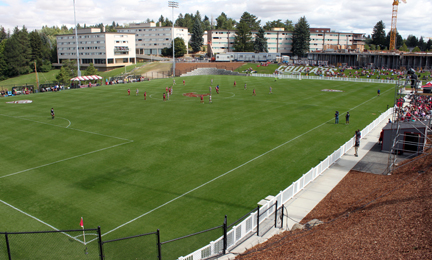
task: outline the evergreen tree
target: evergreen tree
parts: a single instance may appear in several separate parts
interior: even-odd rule
[[[206,31],[211,30],[211,26],[209,18],[206,15],[203,20],[203,31]]]
[[[4,27],[0,26],[0,42],[5,39],[7,38],[7,34]]]
[[[192,32],[192,35],[190,41],[191,41],[190,45],[192,48],[193,52],[197,52],[200,51],[204,41],[203,38],[204,31],[203,30],[201,26],[201,22],[198,17],[196,17],[194,25]]]
[[[407,47],[413,48],[419,45],[419,42],[416,36],[412,35],[409,35],[407,38],[406,43]]]
[[[32,69],[30,68],[31,54],[31,50],[28,33],[26,28],[24,26],[21,31],[16,27],[13,34],[10,38],[6,43],[4,53],[6,62],[8,65],[8,70],[9,76],[15,76],[29,73]]]
[[[86,70],[84,71],[84,75],[98,75],[98,70],[95,68],[93,63],[90,63]]]
[[[294,31],[294,27],[292,23],[292,21],[287,19],[284,24],[285,31],[293,32]]]
[[[374,27],[372,35],[372,43],[375,45],[383,47],[386,45],[386,41],[385,26],[382,20],[378,22]]]
[[[409,51],[407,46],[404,42],[403,44],[399,49],[400,51],[407,52]]]
[[[418,43],[418,47],[419,47],[421,51],[425,51],[426,49],[426,43],[421,35],[419,42]]]
[[[0,43],[0,80],[5,80],[7,77],[7,72],[8,66],[7,66],[4,54],[5,44],[6,46],[7,39],[3,39]]]
[[[266,23],[263,27],[264,29],[269,31],[273,28],[285,28],[285,24],[283,23],[281,19],[277,19],[279,20],[270,21],[266,22]]]
[[[36,31],[32,31],[34,32],[29,33],[29,39],[30,43],[31,51],[32,62],[36,62],[37,71],[41,71],[40,70],[43,65],[43,57],[42,59],[43,52],[42,50],[43,48],[42,44],[43,46],[42,40],[38,33]]]
[[[396,31],[396,41],[395,45],[396,49],[398,49],[402,46],[403,42],[403,38],[402,37],[399,33],[400,32]],[[390,46],[390,40],[391,32],[388,32],[386,39],[386,43],[385,46]]]
[[[412,53],[417,52],[421,52],[421,49],[417,46],[410,52],[414,52]]]
[[[229,19],[223,11],[221,14],[221,15],[216,18],[216,29],[234,30],[232,29],[234,29],[236,25],[236,21],[234,19],[230,18]]]
[[[432,41],[430,38],[426,44],[426,45],[425,49],[428,51],[431,51],[432,49]]]
[[[259,30],[261,21],[259,19],[258,21],[256,16],[251,14],[247,12],[244,12],[240,19],[240,22],[242,22],[242,21],[248,25],[251,31],[255,31]]]
[[[225,13],[223,12],[222,11],[221,15],[216,18],[216,29],[225,29],[224,26],[228,18],[227,17]]]
[[[310,28],[308,23],[305,17],[301,17],[298,21],[298,22],[295,26],[293,33],[293,38],[292,50],[293,54],[294,54],[300,57],[304,56],[309,50],[310,40]]]
[[[263,28],[260,28],[258,31],[257,35],[255,36],[254,47],[255,52],[268,52],[268,47],[267,40],[265,37],[265,32]]]
[[[252,36],[251,29],[247,22],[244,20],[240,20],[239,24],[237,24],[237,30],[234,41],[233,47],[236,52],[253,52],[254,50],[254,46],[252,40]]]

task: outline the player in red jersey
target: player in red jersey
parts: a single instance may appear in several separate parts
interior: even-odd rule
[[[234,87],[236,87],[236,81],[234,81]]]
[[[185,86],[185,80],[183,80],[183,86]]]
[[[146,92],[146,90],[144,93],[144,100],[146,100],[146,95],[147,97]]]
[[[203,95],[200,96],[201,102],[203,104],[204,104]]]
[[[130,94],[130,89],[127,90],[128,94],[129,96]]]
[[[256,96],[256,92],[254,88],[253,90],[253,94],[251,95]]]
[[[166,101],[166,93],[163,93],[163,101]]]

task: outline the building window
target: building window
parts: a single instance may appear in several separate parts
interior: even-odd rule
[[[108,64],[113,64],[114,63],[114,59],[108,59]]]

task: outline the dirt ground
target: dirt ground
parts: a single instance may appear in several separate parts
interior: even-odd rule
[[[302,222],[304,224],[313,219],[320,219],[324,224],[304,230],[288,231],[280,234],[240,255],[235,259],[432,259],[432,167],[432,156],[426,153],[403,163],[393,174],[388,176],[352,171],[310,212]]]

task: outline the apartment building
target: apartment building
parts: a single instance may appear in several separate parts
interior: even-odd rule
[[[98,28],[87,28],[85,29],[78,29],[78,38],[79,60],[80,66],[85,67],[92,63],[100,70],[104,70],[110,68],[120,67],[136,63],[135,44],[135,33],[129,33],[107,32]],[[64,35],[56,35],[57,43],[58,65],[60,65],[63,60],[77,60],[75,34],[66,34]]]
[[[172,27],[157,27],[155,22],[148,23],[132,23],[126,28],[117,28],[117,32],[122,33],[133,33],[135,36],[135,47],[137,55],[160,55],[163,48],[170,47],[172,46],[172,38],[174,33],[174,39],[175,38],[179,37],[183,39],[187,49],[190,35],[189,37],[188,29],[183,27],[174,27],[174,32]]]
[[[362,52],[364,48],[364,34],[354,33],[343,33],[333,32],[328,28],[310,28],[311,35],[310,48],[310,52],[321,51],[328,49],[357,49]],[[213,54],[230,52],[234,52],[234,41],[236,34],[236,30],[210,30],[207,35],[208,53]],[[279,53],[286,55],[291,53],[293,32],[284,31],[284,28],[272,28],[272,31],[265,31],[265,37],[267,38],[268,50],[269,53]],[[254,38],[258,31],[252,31],[252,37]]]
[[[330,28],[310,28],[310,39],[311,37],[310,46],[310,52],[322,51],[331,49],[335,50],[346,49],[357,50],[361,52],[364,50],[364,41],[365,39],[364,34],[358,33],[350,33],[332,32]]]

